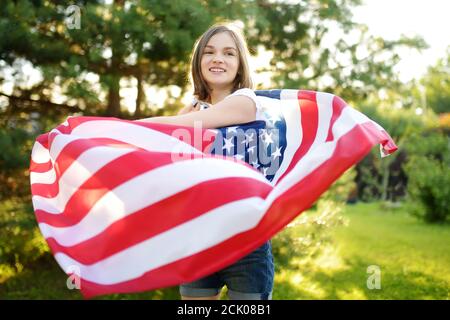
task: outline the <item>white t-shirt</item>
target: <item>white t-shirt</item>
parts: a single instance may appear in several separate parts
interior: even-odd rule
[[[250,98],[254,101],[256,108],[256,116],[255,121],[260,120],[266,121],[266,123],[268,119],[268,115],[264,110],[263,105],[260,99],[264,97],[262,97],[256,96],[256,95],[253,90],[252,90],[248,88],[243,88],[237,90],[231,94],[225,97],[224,99],[226,99],[233,96],[246,96]],[[208,108],[207,104],[200,103],[200,110],[203,110]],[[198,100],[194,98],[193,103],[192,101],[193,106]]]
[[[254,92],[254,91],[248,88],[243,88],[237,90],[231,94],[226,97],[225,98],[225,99],[233,96],[240,96],[238,95],[246,96],[250,98],[255,102],[256,108],[256,119],[254,120],[262,120],[267,121],[266,115],[263,111],[262,105],[260,101],[259,102],[259,98]]]

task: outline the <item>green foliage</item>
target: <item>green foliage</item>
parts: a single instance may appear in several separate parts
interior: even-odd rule
[[[220,20],[243,17],[246,6],[234,0],[232,5],[224,1],[210,1],[206,7],[203,1],[158,1],[154,0],[118,1],[108,4],[103,1],[79,1],[75,3],[81,9],[80,28],[68,28],[65,11],[74,1],[43,2],[25,1],[11,2],[0,10],[0,60],[6,62],[7,66],[15,68],[20,75],[21,65],[28,61],[41,70],[43,78],[41,83],[45,85],[36,90],[34,101],[51,101],[51,91],[59,90],[63,99],[59,104],[66,106],[81,105],[83,111],[88,113],[121,116],[120,97],[121,80],[137,79],[140,85],[147,83],[159,87],[177,85],[183,89],[186,85],[186,75],[189,58],[195,39],[215,21]],[[21,96],[27,85],[18,80],[15,94]],[[86,81],[87,75],[98,77],[99,84]],[[25,104],[19,104],[22,110],[27,109]],[[138,86],[143,97],[143,86]],[[43,107],[41,112],[47,111]]]
[[[421,49],[427,47],[422,38],[405,38],[389,41],[369,35],[367,26],[352,21],[351,9],[361,3],[361,1],[333,0],[324,1],[284,2],[276,2],[271,5],[265,3],[258,8],[257,18],[249,20],[249,26],[255,26],[255,30],[249,29],[249,39],[252,46],[262,45],[274,53],[270,67],[264,69],[273,72],[274,87],[295,88],[314,88],[321,91],[333,92],[348,101],[358,101],[380,88],[401,86],[397,76],[392,67],[400,61],[399,48]],[[328,37],[331,30],[335,31],[333,40]],[[346,36],[350,33],[357,36],[356,40]],[[333,41],[333,45],[324,45],[325,41]],[[282,25],[275,22],[283,21]]]
[[[9,275],[4,270],[14,270],[14,273],[21,272],[25,266],[36,261],[49,251],[48,247],[37,226],[33,211],[29,201],[23,201],[19,199],[11,199],[0,203],[0,228],[2,231],[0,234],[0,265],[3,272],[0,272],[0,282],[4,282],[4,278]]]
[[[358,173],[357,177],[358,185],[358,196],[359,200],[366,201],[373,201],[380,198],[382,192],[381,175],[381,161],[384,161],[384,159],[379,159],[380,156],[376,154],[376,151],[371,151],[371,153],[365,157],[362,161],[357,164],[357,169]]]
[[[25,142],[30,139],[29,134],[24,130],[20,128],[12,129],[8,131],[0,127],[0,167],[3,172],[3,170],[7,171],[23,167],[27,164],[28,160],[28,150],[24,148]]]
[[[138,98],[135,116],[154,115],[146,106],[143,83],[156,87],[179,86],[183,93],[187,86],[187,75],[189,58],[195,39],[213,23],[226,20],[241,20],[245,26],[244,32],[254,53],[261,46],[274,53],[274,58],[266,68],[274,73],[273,86],[299,88],[312,88],[335,93],[351,100],[364,96],[381,86],[392,86],[396,79],[391,67],[400,60],[396,52],[398,47],[423,48],[425,43],[420,39],[401,38],[395,41],[387,41],[367,36],[367,27],[352,22],[351,9],[360,4],[361,0],[329,0],[293,2],[241,1],[159,1],[155,0],[117,1],[107,4],[103,1],[79,1],[75,3],[81,9],[80,28],[70,29],[66,23],[65,9],[74,1],[25,1],[9,2],[0,9],[0,61],[11,67],[20,75],[23,65],[28,61],[43,74],[42,82],[34,89],[34,100],[38,101],[42,112],[48,112],[42,101],[52,101],[52,91],[59,90],[66,113],[77,112],[122,116],[120,89],[123,85],[120,80],[137,80]],[[323,41],[331,30],[342,30],[342,36],[338,37],[333,50],[323,47]],[[345,40],[345,32],[360,32],[360,38],[355,44]],[[25,81],[17,81],[15,96],[23,96],[23,91],[28,89]],[[86,81],[87,75],[99,77],[98,84]],[[348,65],[342,65],[339,56],[352,62]],[[359,57],[356,52],[363,51],[367,48],[367,56]],[[27,104],[19,103],[20,109],[27,110]],[[324,79],[332,79],[332,84],[325,84]]]
[[[340,178],[333,183],[333,185],[319,198],[323,201],[327,200],[332,201],[338,203],[344,203],[351,199],[355,190],[356,186],[355,180],[356,172],[354,168],[352,167],[345,172]]]
[[[343,205],[332,201],[327,200],[320,201],[315,212],[307,211],[288,225],[283,231],[273,238],[272,245],[275,263],[287,267],[294,268],[299,265],[299,261],[304,262],[315,258],[322,253],[322,249],[327,245],[332,243],[331,233],[334,228],[345,223],[340,214]]]
[[[398,151],[386,158],[381,159],[378,150],[374,150],[357,165],[357,178],[359,198],[365,201],[380,200],[396,200],[406,194],[407,177],[403,166],[407,156],[417,153],[416,147],[404,149],[412,137],[428,130],[438,127],[440,122],[441,128],[448,127],[448,114],[441,114],[438,118],[434,112],[448,112],[449,102],[447,98],[450,93],[448,70],[448,61],[442,58],[435,66],[431,67],[428,72],[419,83],[413,82],[377,91],[370,95],[366,101],[354,104],[360,111],[384,127],[399,147]],[[430,169],[436,167],[431,164],[426,168]],[[450,56],[448,53],[447,60]]]
[[[450,140],[448,136],[438,132],[432,132],[427,135],[415,135],[408,143],[407,148],[409,152],[407,164],[404,166],[408,176],[408,189],[410,201],[416,205],[413,211],[413,213],[428,222],[446,222],[450,217],[450,158]]]
[[[7,130],[1,127],[0,129],[0,200],[7,198],[13,195],[19,196],[29,194],[29,187],[26,169],[29,163],[29,156],[31,149],[31,137],[29,133],[23,129],[19,128],[11,128]]]
[[[390,200],[394,201],[404,196],[407,182],[405,173],[401,165],[405,162],[406,152],[404,146],[411,136],[419,133],[436,124],[437,120],[436,116],[431,112],[417,115],[412,108],[398,108],[377,99],[372,98],[365,102],[360,104],[356,107],[371,119],[380,124],[391,136],[400,150],[382,159],[378,148],[374,148],[356,167],[357,174],[356,181],[358,185],[358,195],[360,199],[364,201],[383,200],[383,201]]]
[[[421,81],[421,84],[424,89],[425,100],[426,107],[430,107],[437,113],[446,113],[450,112],[450,45],[448,48],[446,57],[441,59],[433,66],[429,68],[427,73]]]
[[[274,255],[276,263],[286,266],[294,267],[299,265],[299,262],[304,263],[313,259],[322,253],[324,248],[328,245],[334,244],[330,235],[337,226],[344,225],[345,221],[342,217],[341,212],[344,206],[344,202],[348,200],[355,187],[353,180],[356,172],[351,168],[333,184],[308,211],[305,212],[288,225],[284,230],[274,237],[272,242]]]
[[[360,111],[379,124],[386,130],[395,141],[403,140],[415,133],[420,132],[437,120],[433,114],[416,115],[414,110],[407,108],[398,108],[392,105],[385,106],[378,100],[369,100],[369,101],[361,103],[355,106]]]

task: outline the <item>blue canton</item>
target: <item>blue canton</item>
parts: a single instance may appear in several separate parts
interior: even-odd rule
[[[283,115],[277,104],[272,107],[264,108],[264,113],[263,118],[267,121],[259,120],[235,126],[218,128],[218,133],[211,153],[218,155],[231,156],[244,161],[251,165],[265,176],[267,180],[272,181],[283,160],[286,147],[286,123]],[[264,96],[275,99],[280,99],[280,90],[261,91],[255,91],[257,96]]]

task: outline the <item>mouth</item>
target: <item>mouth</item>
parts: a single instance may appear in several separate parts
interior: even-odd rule
[[[208,69],[210,70],[208,71],[215,73],[225,73],[226,71],[225,69],[216,67],[212,67]]]

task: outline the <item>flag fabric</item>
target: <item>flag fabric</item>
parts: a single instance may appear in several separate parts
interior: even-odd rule
[[[267,120],[212,130],[103,117],[69,117],[66,122],[36,139],[31,155],[30,176],[33,206],[39,227],[57,262],[65,272],[78,277],[82,294],[87,298],[99,295],[152,290],[192,281],[226,267],[259,247],[315,202],[345,171],[364,157],[378,143],[383,155],[388,155],[397,149],[389,134],[379,125],[348,105],[338,96],[321,92],[285,89],[255,92],[262,105]]]

